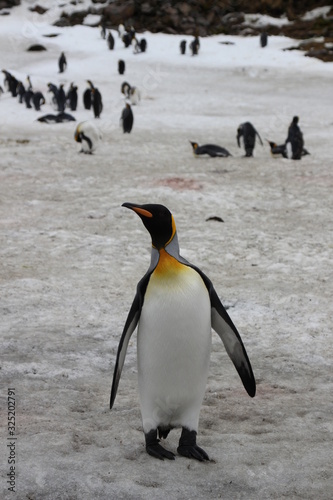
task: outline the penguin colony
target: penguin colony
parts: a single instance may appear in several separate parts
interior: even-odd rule
[[[110,399],[110,408],[113,407],[129,341],[134,331],[138,325],[138,338],[137,353],[139,392],[143,427],[147,453],[156,458],[174,460],[175,454],[161,446],[159,438],[166,439],[171,429],[180,427],[182,430],[177,451],[180,455],[202,461],[209,460],[208,454],[196,444],[200,410],[205,390],[208,373],[211,344],[211,327],[215,330],[220,337],[241,379],[246,390],[251,397],[255,397],[256,385],[250,362],[240,335],[219,299],[211,281],[200,269],[181,257],[174,218],[168,209],[161,205],[124,203],[123,206],[132,210],[140,217],[152,239],[151,263],[146,273],[137,285],[137,291],[128,315],[118,348]]]
[[[133,332],[138,328],[138,373],[140,402],[146,450],[154,458],[174,460],[176,455],[159,444],[161,439],[165,439],[173,428],[182,428],[177,451],[180,455],[202,461],[209,460],[208,454],[196,444],[200,410],[207,380],[211,342],[211,327],[219,335],[250,397],[255,397],[256,384],[251,365],[240,335],[219,299],[211,281],[200,269],[181,257],[174,218],[168,209],[161,205],[124,203],[124,207],[132,210],[140,217],[152,239],[151,262],[146,273],[138,283],[135,297],[127,317],[117,352],[110,398],[110,409],[114,404],[128,345]],[[73,81],[66,94],[63,84],[57,85],[49,81],[47,90],[52,96],[52,104],[58,115],[48,114],[39,118],[40,123],[59,123],[76,120],[73,116],[65,112],[66,107],[75,112],[78,105],[78,89]],[[28,107],[39,111],[45,103],[45,98],[39,90],[34,90],[29,75],[25,84],[3,69],[5,89]],[[304,148],[304,138],[299,126],[299,119],[296,115],[290,124],[285,142],[279,145],[267,139],[272,155],[288,158],[287,145],[291,145],[292,159],[298,160],[309,152]],[[102,136],[92,122],[85,121],[78,124],[73,137],[81,146],[80,153],[92,155]],[[140,102],[140,90],[124,81],[120,89],[126,100],[120,119],[124,133],[131,133],[134,120],[132,106]],[[243,142],[246,157],[252,157],[257,137],[262,146],[262,140],[258,132],[249,121],[239,124],[236,137],[238,147]],[[99,118],[103,110],[101,93],[91,80],[87,80],[88,85],[83,94],[83,105],[86,110],[93,110],[94,118]],[[226,158],[233,155],[223,146],[208,143],[203,145],[190,141],[194,157]],[[126,30],[121,24],[118,29],[118,36],[126,48],[132,46],[135,55],[147,51],[146,39],[138,40],[133,28]],[[115,49],[115,37],[102,26],[101,37],[105,40],[110,51]],[[199,54],[200,40],[196,35],[189,45],[192,57]],[[63,52],[58,59],[59,73],[66,72],[67,60]],[[122,58],[118,63],[118,71],[121,76],[125,73],[125,62]],[[186,55],[186,39],[180,42],[180,55]],[[267,37],[262,36],[260,42],[262,47],[267,46]]]

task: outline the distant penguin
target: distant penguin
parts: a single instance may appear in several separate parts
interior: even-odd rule
[[[43,95],[40,91],[36,91],[38,92],[33,93],[32,100],[34,107],[36,111],[40,111],[41,107],[41,105],[44,105],[45,103],[45,99]]]
[[[67,61],[64,52],[62,52],[59,58],[58,63],[59,69],[59,73],[63,73],[67,67]]]
[[[200,146],[196,142],[192,142],[190,141],[191,144],[193,149],[193,153],[195,156],[206,155],[210,156],[211,157],[225,157],[232,156],[228,150],[220,146],[212,144],[207,144]]]
[[[63,112],[65,110],[66,106],[66,95],[64,89],[64,84],[60,84],[59,88],[58,89],[57,99],[58,105],[58,110],[59,112]]]
[[[240,147],[240,138],[243,137],[244,146],[245,152],[245,157],[252,157],[255,144],[256,134],[260,140],[261,146],[263,143],[259,134],[254,127],[250,122],[245,122],[238,127],[237,132],[237,139],[238,147]]]
[[[299,120],[299,116],[294,116],[292,121],[288,129],[288,134],[287,138],[285,142],[286,146],[289,142],[291,144],[292,154],[292,160],[299,160],[301,159],[304,146],[304,142],[303,135],[300,129],[298,124]]]
[[[141,52],[146,52],[147,48],[147,42],[145,38],[142,38],[139,43]]]
[[[271,154],[273,157],[277,157],[281,156],[284,158],[288,158],[287,149],[286,144],[278,145],[275,142],[269,141],[266,139],[270,146]]]
[[[268,36],[266,32],[265,31],[260,34],[260,44],[262,48],[263,46],[263,48],[267,46],[268,38]]]
[[[131,45],[132,41],[132,38],[130,34],[131,33],[125,32],[122,37],[122,40],[124,44],[125,48],[127,48]]]
[[[199,36],[195,36],[195,37],[190,44],[190,48],[192,52],[192,56],[197,55],[198,55],[200,46]]]
[[[23,103],[24,95],[26,91],[26,90],[22,82],[20,80],[17,87],[17,94],[19,97],[18,101],[19,103]]]
[[[33,89],[30,77],[31,76],[27,76],[27,84],[28,82],[27,88],[24,94],[23,98],[26,105],[26,108],[30,109],[32,108],[31,101],[33,97]]]
[[[83,98],[84,108],[88,110],[92,109],[91,108],[92,102],[91,92],[91,88],[87,88],[84,92],[83,94]]]
[[[121,119],[122,126],[124,134],[125,133],[130,133],[132,129],[134,120],[133,111],[132,113],[131,107],[129,103],[126,103],[126,105],[122,112]]]
[[[94,87],[92,90],[92,103],[94,115],[95,118],[100,118],[103,108],[102,98],[101,94],[98,89],[99,88]]]
[[[125,64],[124,60],[119,60],[118,63],[118,71],[120,75],[123,75],[125,72]]]
[[[45,115],[37,119],[37,121],[44,123],[52,124],[59,123],[64,123],[72,121],[76,121],[76,120],[73,116],[69,114],[64,112],[61,112],[56,115],[50,114]]]
[[[187,44],[186,40],[182,40],[180,43],[180,51],[181,55],[184,55],[186,52],[186,42]]]
[[[5,70],[2,70],[5,76],[4,80],[4,84],[8,91],[11,93],[12,97],[16,97],[17,95],[17,90],[19,82],[11,73]]]
[[[115,40],[111,32],[112,31],[109,31],[107,39],[107,43],[110,50],[114,50]]]
[[[102,24],[100,28],[100,32],[102,39],[104,39],[105,41],[106,37],[106,28],[104,24]]]
[[[77,109],[78,97],[77,90],[77,86],[75,86],[73,82],[72,82],[69,89],[67,93],[66,99],[69,105],[69,107],[71,111],[75,111]]]
[[[96,149],[98,143],[101,138],[100,134],[96,127],[91,122],[85,121],[78,124],[75,131],[74,138],[76,142],[81,143],[81,148],[80,152],[87,154],[92,154]]]
[[[121,93],[124,94],[125,97],[128,98],[130,94],[131,85],[128,82],[124,81],[121,85]]]
[[[256,382],[248,356],[240,335],[220,300],[211,280],[197,267],[181,256],[174,217],[164,205],[124,203],[123,205],[137,214],[150,234],[152,244],[150,266],[137,285],[135,297],[127,317],[118,348],[111,390],[110,409],[114,404],[129,342],[134,331],[138,326],[137,347],[138,386],[143,429],[147,454],[161,460],[175,460],[175,454],[161,446],[159,437],[165,439],[173,428],[182,428],[177,451],[179,455],[202,462],[209,460],[208,454],[196,444],[200,412],[208,378],[213,328],[221,339],[230,358],[236,369],[249,396],[254,398],[256,391]]]
[[[61,107],[61,103],[59,103],[59,90],[56,85],[50,82],[50,83],[47,84],[48,88],[48,92],[50,92],[53,94],[52,99],[52,104],[55,110],[60,111],[64,111],[60,109]]]

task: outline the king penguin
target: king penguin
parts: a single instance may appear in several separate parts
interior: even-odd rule
[[[200,409],[204,395],[208,374],[211,345],[211,327],[215,330],[222,340],[229,356],[234,364],[250,397],[255,397],[256,385],[250,362],[240,336],[222,304],[209,278],[198,268],[180,256],[175,221],[170,211],[164,205],[124,203],[123,206],[132,210],[139,216],[150,234],[152,241],[151,263],[146,273],[138,283],[135,297],[129,312],[119,344],[111,389],[110,408],[113,407],[129,341],[138,324],[137,358],[138,364],[138,383],[143,429],[145,436],[146,452],[156,458],[174,460],[175,454],[161,446],[158,438],[166,438],[171,429],[180,427],[182,430],[177,450],[180,455],[202,461],[209,460],[207,453],[196,444]]]

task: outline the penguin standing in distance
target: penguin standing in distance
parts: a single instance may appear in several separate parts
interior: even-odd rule
[[[180,43],[180,51],[181,55],[185,55],[186,51],[186,42],[187,44],[186,40],[182,40]]]
[[[122,112],[121,119],[122,126],[124,134],[125,133],[130,133],[132,129],[134,120],[134,116],[131,107],[129,103],[126,103],[125,107]]]
[[[100,118],[100,114],[102,113],[103,107],[102,98],[101,94],[98,89],[99,88],[94,87],[92,90],[92,102],[94,114],[95,119],[96,118]]]
[[[299,116],[294,116],[292,121],[288,129],[288,135],[284,145],[291,144],[292,154],[292,160],[300,160],[302,156],[304,145],[303,133],[302,133],[298,124],[299,120]]]
[[[200,46],[199,36],[195,36],[195,37],[190,44],[190,48],[192,52],[192,56],[197,55],[198,55]]]
[[[70,111],[74,111],[77,109],[78,97],[77,91],[78,87],[73,84],[75,83],[72,82],[69,89],[67,93],[66,100],[68,102],[69,108],[72,110]]]
[[[19,103],[23,103],[24,95],[26,91],[26,90],[22,82],[20,80],[18,83],[17,90],[17,94],[19,97],[18,101]]]
[[[232,156],[228,150],[220,146],[212,144],[207,144],[200,146],[196,142],[192,142],[190,141],[191,144],[193,149],[193,153],[195,156],[206,155],[210,156],[211,157],[225,157]]]
[[[58,61],[59,73],[63,73],[67,67],[67,61],[64,52],[62,52],[60,56]]]
[[[81,148],[80,153],[91,154],[96,150],[97,143],[101,138],[101,136],[95,125],[87,121],[85,121],[78,124],[75,131],[74,136],[75,141],[81,144]]]
[[[228,354],[240,376],[246,390],[251,397],[255,397],[256,385],[250,362],[240,336],[237,330],[222,304],[209,278],[198,268],[180,256],[175,221],[169,210],[164,205],[123,203],[123,206],[132,210],[139,216],[151,236],[152,242],[151,262],[147,272],[138,283],[135,297],[127,318],[118,348],[110,399],[110,408],[113,407],[129,341],[138,324],[137,346],[138,382],[143,429],[145,435],[146,451],[155,458],[174,460],[175,454],[160,445],[158,438],[166,438],[171,429],[181,427],[182,431],[177,450],[180,455],[202,461],[209,460],[207,453],[196,444],[200,409],[204,395],[208,375],[211,346],[211,327],[215,330],[223,342]]]
[[[31,101],[33,97],[33,89],[31,81],[30,76],[27,76],[27,81],[28,85],[26,90],[24,94],[24,101],[26,105],[26,108],[30,109],[32,108]]]
[[[109,31],[107,39],[107,43],[109,48],[109,50],[114,50],[115,42],[115,40],[111,32],[112,31]]]
[[[36,111],[40,111],[41,109],[41,105],[44,105],[45,103],[45,99],[43,95],[40,91],[38,91],[33,93],[32,100],[34,107]]]
[[[267,32],[263,31],[260,35],[260,44],[262,48],[266,47],[267,46],[268,38]]]
[[[83,101],[84,107],[86,110],[90,110],[91,108],[92,102],[91,91],[91,87],[89,87],[84,91],[83,96]],[[90,82],[91,83],[89,80],[88,83]]]
[[[121,59],[121,60],[118,61],[118,72],[121,76],[122,75],[125,73],[125,61]]]
[[[64,112],[64,111],[66,107],[66,95],[64,89],[64,84],[60,84],[59,88],[58,89],[58,98],[57,96],[58,104],[58,108],[59,112]]]
[[[245,122],[238,127],[237,132],[237,143],[240,148],[240,138],[243,137],[244,146],[245,152],[245,157],[253,157],[253,151],[255,146],[256,134],[260,140],[261,146],[263,143],[259,134],[254,127],[250,122]]]

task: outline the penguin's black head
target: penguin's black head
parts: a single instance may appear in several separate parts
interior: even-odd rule
[[[158,204],[147,204],[141,205],[130,203],[124,203],[123,206],[132,210],[138,214],[147,230],[149,231],[152,239],[152,244],[157,250],[164,248],[173,238],[176,232],[176,226],[172,214],[165,206]]]
[[[192,146],[194,151],[198,148],[198,143],[190,141],[190,142]]]
[[[292,122],[292,123],[297,124],[298,124],[299,118],[298,116],[294,116]]]

